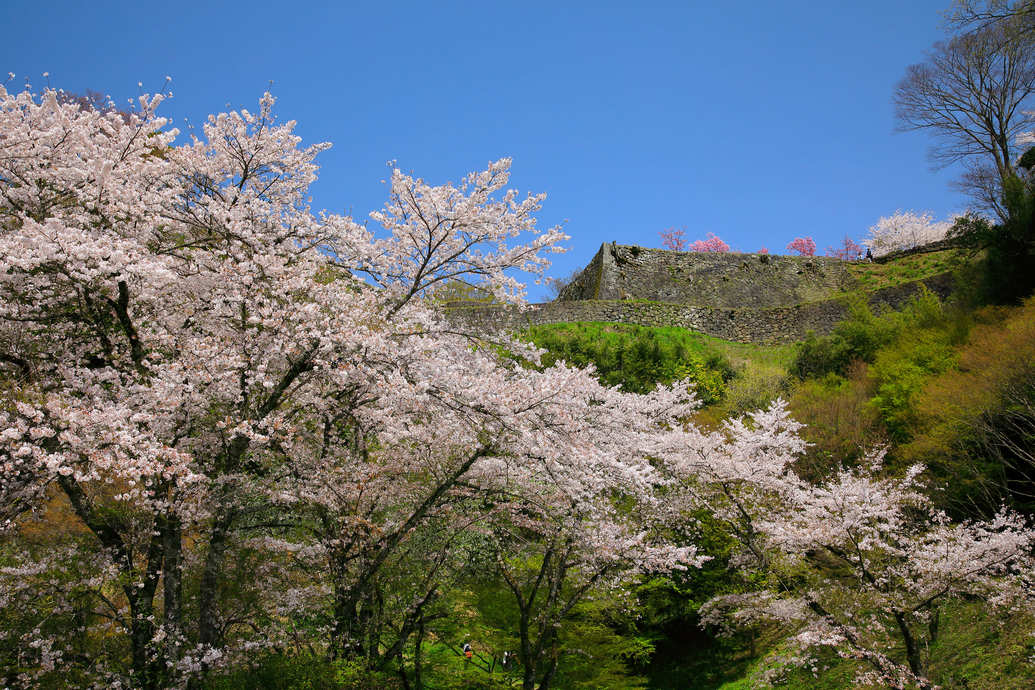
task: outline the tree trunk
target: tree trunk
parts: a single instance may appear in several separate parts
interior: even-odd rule
[[[520,655],[523,671],[522,690],[535,690],[536,661],[533,657],[533,653],[531,641],[529,635],[529,624],[527,611],[522,607],[519,623],[520,646],[521,650]]]
[[[556,644],[556,636],[553,634],[551,642],[551,655],[549,663],[541,681],[540,682],[538,690],[549,690],[550,685],[558,667],[559,655],[559,651]]]
[[[924,663],[914,637],[904,616],[901,612],[895,611],[894,616],[902,635],[906,650],[908,664],[912,673],[919,677],[923,677],[925,672]]]
[[[218,649],[222,644],[221,627],[219,621],[219,591],[220,577],[223,571],[227,546],[228,533],[233,520],[232,512],[218,511],[214,518],[209,541],[209,546],[202,572],[199,587],[199,641],[201,645]]]
[[[76,479],[70,476],[60,475],[57,482],[69,500],[76,514],[112,555],[116,566],[124,579],[123,590],[130,608],[130,635],[133,677],[136,685],[144,690],[157,690],[161,685],[158,674],[160,668],[164,668],[163,658],[152,660],[150,646],[155,634],[154,611],[154,598],[164,557],[164,541],[162,533],[154,534],[160,527],[158,518],[152,523],[152,537],[142,561],[144,568],[143,573],[134,567],[133,554],[120,533],[121,524],[99,514],[93,502]]]
[[[162,518],[160,527],[163,543],[163,624],[166,630],[167,638],[166,653],[168,660],[175,662],[179,660],[179,651],[183,641],[182,600],[182,527],[179,517],[173,514],[168,514]]]
[[[134,684],[142,690],[158,690],[162,685],[157,676],[157,664],[150,659],[150,646],[155,634],[155,628],[153,616],[153,602],[147,592],[139,592],[129,597],[129,604],[131,620],[131,627],[130,634]],[[126,590],[136,589],[132,584]]]
[[[362,593],[347,584],[348,581],[344,555],[332,551],[329,556],[329,563],[334,591],[334,618],[329,651],[332,659],[355,658],[364,656],[364,623],[361,619],[365,613],[361,608]]]
[[[422,673],[422,647],[425,630],[424,619],[422,615],[419,620],[417,632],[414,645],[414,682],[415,690],[423,690]]]

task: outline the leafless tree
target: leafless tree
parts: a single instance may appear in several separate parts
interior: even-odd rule
[[[934,45],[926,61],[910,66],[895,91],[894,100],[900,131],[927,130],[935,137],[936,143],[931,150],[932,161],[938,168],[961,161],[967,165],[967,171],[958,187],[971,194],[982,207],[1002,217],[1001,196],[1002,181],[1014,173],[1016,135],[1031,125],[1025,113],[1035,92],[1035,33],[1019,31],[1018,27],[1022,20],[1015,17],[1006,17]]]
[[[975,202],[975,208],[984,211],[989,212],[999,219],[1005,219],[1009,214],[1003,200],[1002,179],[994,166],[986,161],[969,161],[964,164],[964,171],[957,180],[950,183],[953,188],[963,193]]]
[[[1020,19],[1023,23],[1017,28],[1025,32],[1035,31],[1035,0],[956,0],[947,13],[948,20],[951,25],[967,30],[981,29],[1003,21]]]
[[[556,300],[560,297],[561,292],[579,275],[581,269],[576,268],[564,276],[546,279],[546,292],[549,299]]]

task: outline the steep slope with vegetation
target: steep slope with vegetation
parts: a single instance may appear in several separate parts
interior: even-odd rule
[[[590,324],[538,327],[527,335],[553,355],[596,364],[599,377],[642,389],[672,376],[682,362],[709,362],[725,373],[721,389],[712,389],[696,419],[714,424],[745,407],[764,405],[772,398],[785,397],[809,444],[795,465],[797,474],[818,483],[844,469],[866,463],[865,450],[881,443],[887,448],[883,472],[892,478],[918,463],[927,468],[922,480],[936,506],[960,518],[990,517],[1005,503],[1031,514],[1035,440],[1035,330],[1035,298],[1015,307],[973,308],[961,303],[946,304],[927,293],[900,310],[874,315],[860,298],[853,305],[853,316],[827,337],[813,337],[789,349],[728,343],[686,332]],[[716,559],[697,575],[645,580],[637,592],[639,612],[633,628],[652,642],[653,656],[643,669],[650,687],[752,688],[764,677],[792,688],[840,688],[850,685],[862,662],[820,655],[807,673],[786,665],[782,626],[763,625],[724,639],[716,628],[701,627],[700,605],[734,583],[727,576],[728,537],[719,529],[709,547]],[[981,607],[962,599],[941,609],[939,630],[929,638],[928,678],[944,687],[1022,688],[1035,682],[1035,672],[1027,661],[1033,651],[1034,619],[1022,610],[999,617],[986,615]]]

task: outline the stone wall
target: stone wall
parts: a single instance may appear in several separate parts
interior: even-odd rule
[[[894,260],[913,255],[929,253],[941,251],[948,249],[957,249],[963,246],[959,240],[955,238],[946,238],[923,245],[907,249],[893,251],[873,258],[874,263],[887,263]]]
[[[849,287],[850,277],[843,262],[832,257],[798,257],[762,254],[683,252],[604,243],[587,267],[559,294],[558,301],[609,300],[645,300],[686,305],[734,309],[749,305],[754,308],[784,307],[823,300]]]
[[[446,309],[448,319],[458,326],[484,333],[521,330],[529,326],[560,322],[593,321],[629,323],[647,326],[679,326],[724,339],[743,342],[780,343],[801,340],[809,330],[821,334],[828,334],[837,323],[849,315],[844,299],[830,299],[773,307],[744,307],[704,306],[658,301],[624,301],[609,299],[568,300],[532,305],[524,309],[487,305],[454,305]],[[952,287],[951,277],[947,274],[876,291],[869,295],[869,302],[874,309],[897,308],[917,294],[923,286],[942,297],[948,296]]]

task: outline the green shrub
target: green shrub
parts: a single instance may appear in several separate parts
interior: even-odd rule
[[[695,334],[680,328],[657,328],[620,324],[590,323],[567,323],[532,327],[524,336],[547,351],[542,363],[548,366],[560,360],[579,367],[593,365],[601,382],[610,386],[620,386],[628,392],[647,393],[659,384],[667,384],[688,377],[695,382],[699,396],[705,404],[716,402],[725,394],[727,384],[735,374],[732,366],[722,354],[707,350]]]
[[[892,439],[897,442],[906,442],[911,436],[911,431],[917,420],[917,396],[931,377],[952,368],[955,363],[954,353],[946,333],[931,329],[917,329],[895,346],[881,352],[870,369],[870,374],[878,387],[871,404],[879,413]]]
[[[380,687],[391,688],[392,684],[384,685],[369,684],[365,685],[343,685],[341,675],[342,664],[336,664],[321,657],[302,655],[267,654],[261,656],[248,668],[237,668],[209,679],[205,684],[206,690],[339,690],[343,687],[353,688]],[[370,677],[372,683],[376,680]]]
[[[845,375],[853,361],[872,362],[878,350],[897,339],[904,326],[903,320],[893,312],[876,317],[865,301],[857,297],[849,305],[850,317],[836,326],[829,336],[819,337],[810,332],[805,341],[799,344],[795,358],[790,368],[791,373],[803,380],[810,378],[820,378],[829,374]]]
[[[915,400],[916,419],[912,441],[895,453],[902,464],[924,463],[938,483],[947,488],[940,497],[946,507],[961,516],[987,515],[996,511],[1004,501],[1028,513],[1035,512],[1035,397],[1035,299],[1029,299],[1021,308],[986,310],[977,314],[978,323],[966,344],[957,351],[958,366],[927,380]]]

